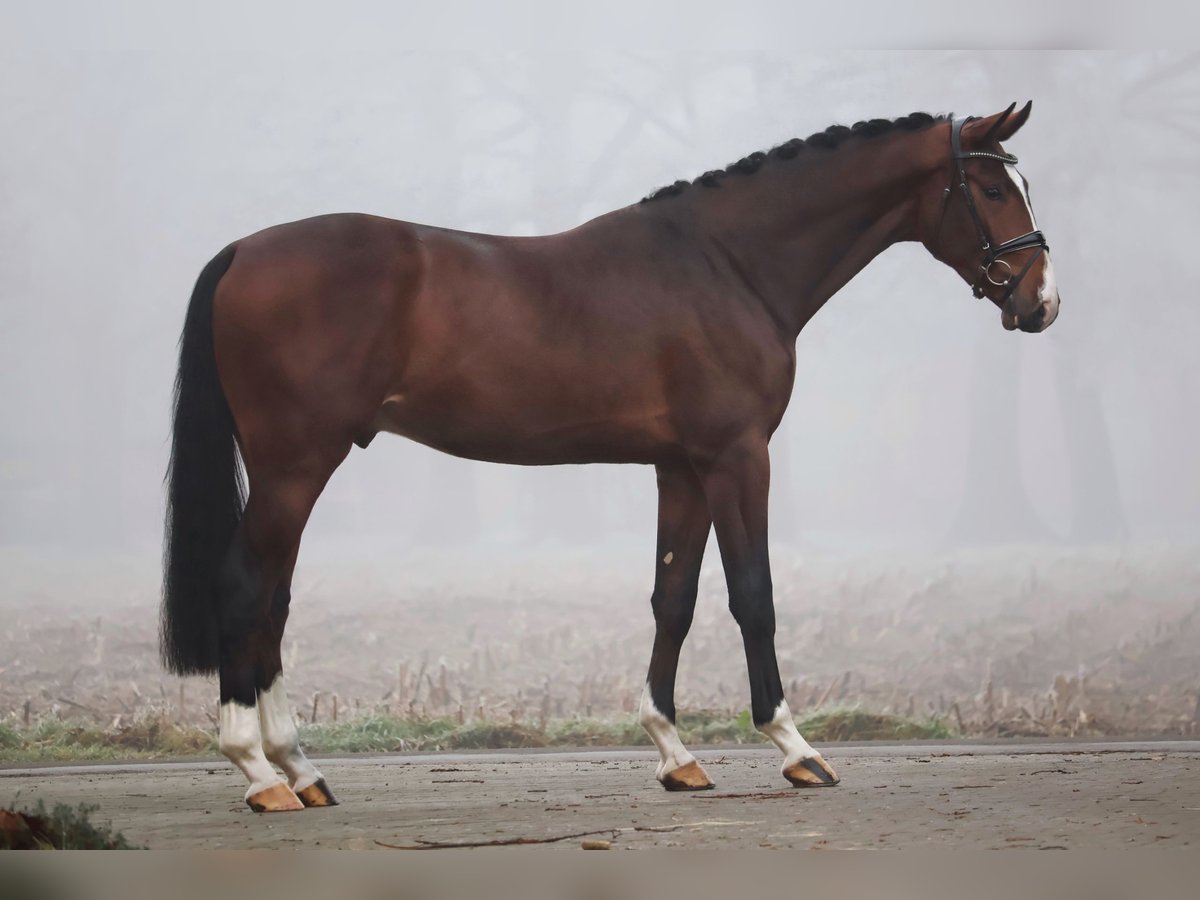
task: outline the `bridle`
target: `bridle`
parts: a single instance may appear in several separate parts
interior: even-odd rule
[[[1037,259],[1049,249],[1043,233],[1036,229],[994,246],[978,212],[968,185],[964,162],[971,158],[985,158],[997,160],[1007,165],[1015,165],[1018,161],[1016,156],[1006,153],[995,153],[987,151],[962,151],[961,132],[964,125],[977,117],[954,118],[951,125],[951,146],[953,163],[957,174],[958,184],[980,239],[984,256],[977,279],[972,285],[972,293],[978,298],[984,298],[987,284],[998,287],[1007,287],[1001,301],[1005,311],[1014,319],[1018,316],[1012,300],[1014,292]],[[1012,268],[1003,256],[1022,250],[1037,248],[1015,276]],[[935,239],[940,236],[942,225],[953,194],[953,185],[945,187],[942,214]],[[1004,268],[1000,281],[993,277],[992,268],[998,265]]]

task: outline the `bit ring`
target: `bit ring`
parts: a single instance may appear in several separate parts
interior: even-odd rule
[[[983,272],[988,282],[995,286],[1001,287],[1006,286],[1010,283],[1013,277],[1013,272],[1011,267],[1005,260],[997,258],[986,264],[983,268]],[[998,264],[1003,265],[1007,272],[1003,280],[998,281],[992,277],[991,268]]]

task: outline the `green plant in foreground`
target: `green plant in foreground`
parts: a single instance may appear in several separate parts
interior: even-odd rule
[[[114,833],[110,825],[96,825],[89,818],[97,810],[98,806],[83,804],[73,808],[65,804],[57,804],[51,812],[47,812],[44,801],[39,800],[35,808],[18,810],[10,808],[0,808],[0,849],[49,849],[64,850],[97,849],[135,849],[120,832]]]

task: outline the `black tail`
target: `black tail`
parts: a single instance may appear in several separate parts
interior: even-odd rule
[[[219,654],[217,577],[244,508],[245,493],[236,443],[234,421],[219,380],[214,353],[212,320],[214,291],[233,260],[235,247],[231,244],[208,263],[199,276],[190,301],[180,341],[179,366],[175,383],[172,449],[167,476],[168,493],[165,523],[164,578],[160,639],[163,664],[176,674],[211,673],[218,668]]]

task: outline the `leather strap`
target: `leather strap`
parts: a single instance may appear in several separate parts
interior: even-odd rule
[[[975,297],[985,297],[985,283],[1008,287],[1002,299],[1004,310],[1016,319],[1015,305],[1012,299],[1016,289],[1037,259],[1049,249],[1043,233],[1036,229],[997,245],[993,245],[985,225],[978,211],[968,184],[964,163],[967,159],[976,158],[993,159],[1013,166],[1019,161],[1015,155],[985,151],[966,151],[962,149],[961,134],[963,126],[977,117],[955,118],[951,124],[951,147],[953,164],[959,187],[978,234],[984,256],[976,282],[971,286]],[[1000,257],[1026,249],[1037,249],[1014,277],[1010,266]],[[1009,270],[1007,281],[996,281],[991,276],[991,270],[998,261]],[[953,193],[952,187],[947,187],[943,203],[943,219]]]

